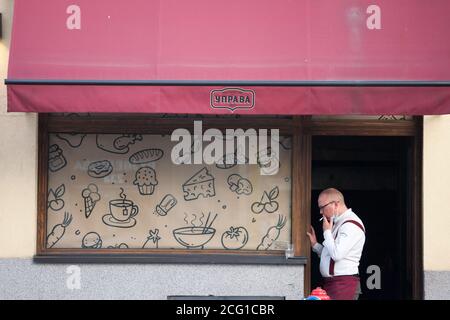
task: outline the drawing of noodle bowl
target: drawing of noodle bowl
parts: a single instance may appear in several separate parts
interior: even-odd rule
[[[216,231],[214,228],[208,227],[184,227],[173,230],[173,234],[176,240],[182,245],[190,249],[203,249],[203,246],[212,239]]]

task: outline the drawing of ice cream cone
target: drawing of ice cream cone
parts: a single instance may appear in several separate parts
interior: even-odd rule
[[[92,212],[93,209],[95,205],[91,198],[90,197],[86,197],[85,199],[84,197],[85,207],[85,213],[86,217],[89,217]]]
[[[101,198],[98,192],[98,187],[94,184],[90,184],[89,183],[88,188],[83,189],[82,193],[82,197],[84,198],[85,211],[85,215],[87,219],[91,214],[96,204]]]

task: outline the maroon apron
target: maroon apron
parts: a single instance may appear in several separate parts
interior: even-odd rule
[[[358,275],[352,275],[334,276],[334,265],[335,263],[333,259],[330,259],[329,273],[331,277],[323,278],[323,287],[332,300],[352,300],[355,298],[358,287],[360,280]],[[358,226],[365,233],[364,227],[358,222],[353,220],[346,220],[341,226],[347,222],[352,223]],[[338,232],[336,232],[335,239],[337,238]]]
[[[324,278],[323,288],[332,300],[354,300],[358,286],[360,280],[358,276],[336,276],[334,277]]]

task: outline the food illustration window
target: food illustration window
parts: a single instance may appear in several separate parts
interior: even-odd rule
[[[65,133],[49,133],[48,138],[48,170],[45,248],[49,250],[58,249],[79,249],[89,251],[98,249],[203,250],[214,250],[265,251],[280,250],[284,243],[291,243],[291,185],[292,139],[288,136],[280,136],[278,154],[271,152],[279,161],[278,173],[271,175],[262,175],[260,169],[266,165],[260,157],[255,164],[248,163],[242,164],[226,161],[226,157],[238,158],[236,154],[224,154],[224,161],[213,164],[187,164],[185,159],[176,159],[180,164],[175,164],[172,158],[172,151],[177,142],[172,140],[169,134]]]

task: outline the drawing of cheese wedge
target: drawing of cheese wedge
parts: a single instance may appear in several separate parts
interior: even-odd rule
[[[183,184],[182,186],[184,194],[184,199],[187,201],[198,199],[200,195],[205,198],[215,196],[214,177],[208,173],[207,169],[208,168],[204,167]]]

